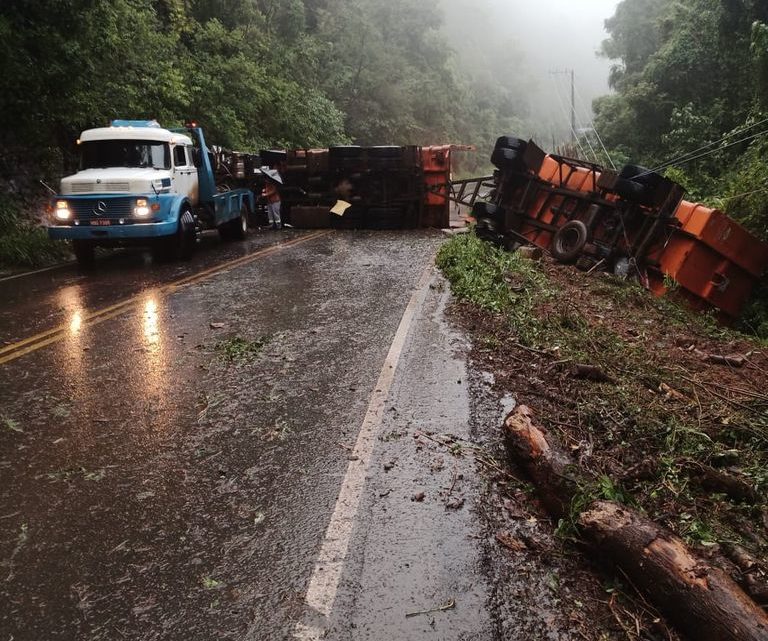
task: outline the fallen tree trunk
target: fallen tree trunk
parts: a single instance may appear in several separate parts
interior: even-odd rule
[[[571,500],[578,490],[578,480],[574,474],[574,463],[570,456],[548,438],[545,431],[533,424],[533,411],[526,406],[519,406],[508,417],[505,423],[505,444],[507,451],[513,462],[523,467],[536,486],[540,497],[550,514],[558,520],[569,512]]]
[[[722,570],[712,567],[698,557],[675,535],[626,507],[613,502],[595,501],[579,517],[583,535],[602,558],[609,559],[624,570],[630,578],[664,614],[695,641],[768,641],[768,616]],[[504,427],[505,443],[510,460],[524,468],[535,484],[543,503],[556,519],[562,518],[569,510],[580,486],[588,485],[586,478],[582,478],[577,463],[541,428],[534,424],[532,409],[520,406],[508,416]]]
[[[635,585],[649,595],[676,626],[697,641],[766,641],[768,637],[768,616],[721,569],[710,566],[688,549],[684,542],[675,535],[635,512],[617,503],[606,501],[596,501],[581,515],[579,521],[583,534],[627,573]]]

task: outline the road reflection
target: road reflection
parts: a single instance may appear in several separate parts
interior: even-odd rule
[[[70,330],[70,334],[76,335],[80,332],[82,325],[82,312],[78,310],[73,313],[71,319],[69,326]]]
[[[160,341],[158,303],[156,298],[152,297],[144,302],[143,319],[143,329],[144,339],[147,344],[151,346],[160,346]]]

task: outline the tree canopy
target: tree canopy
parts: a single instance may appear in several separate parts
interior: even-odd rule
[[[443,13],[438,0],[138,0],[5,0],[0,7],[0,111],[7,122],[0,133],[0,146],[69,146],[82,129],[106,124],[113,118],[154,118],[170,126],[192,117],[205,124],[212,141],[231,148],[254,150],[267,146],[320,146],[351,142],[378,144],[417,144],[441,142],[489,142],[496,133],[520,122],[499,83],[478,87],[463,78],[443,29]]]
[[[768,238],[768,170],[763,159],[768,143],[768,4],[759,0],[624,0],[606,24],[610,37],[603,45],[602,54],[616,61],[610,80],[615,93],[595,101],[596,127],[619,157],[640,162],[652,167],[664,167],[668,174],[688,188],[694,198],[704,199],[727,210],[764,238]]]

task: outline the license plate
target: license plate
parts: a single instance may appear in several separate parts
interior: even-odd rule
[[[109,220],[101,219],[91,220],[91,226],[107,226],[111,225],[111,221]]]

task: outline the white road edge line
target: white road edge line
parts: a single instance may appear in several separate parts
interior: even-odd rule
[[[309,582],[305,602],[306,611],[302,621],[295,623],[294,638],[298,641],[315,641],[326,638],[327,628],[323,625],[329,622],[348,552],[349,545],[374,447],[382,421],[385,405],[404,346],[416,313],[422,306],[434,275],[434,257],[431,257],[409,301],[395,335],[368,406],[337,501]]]

